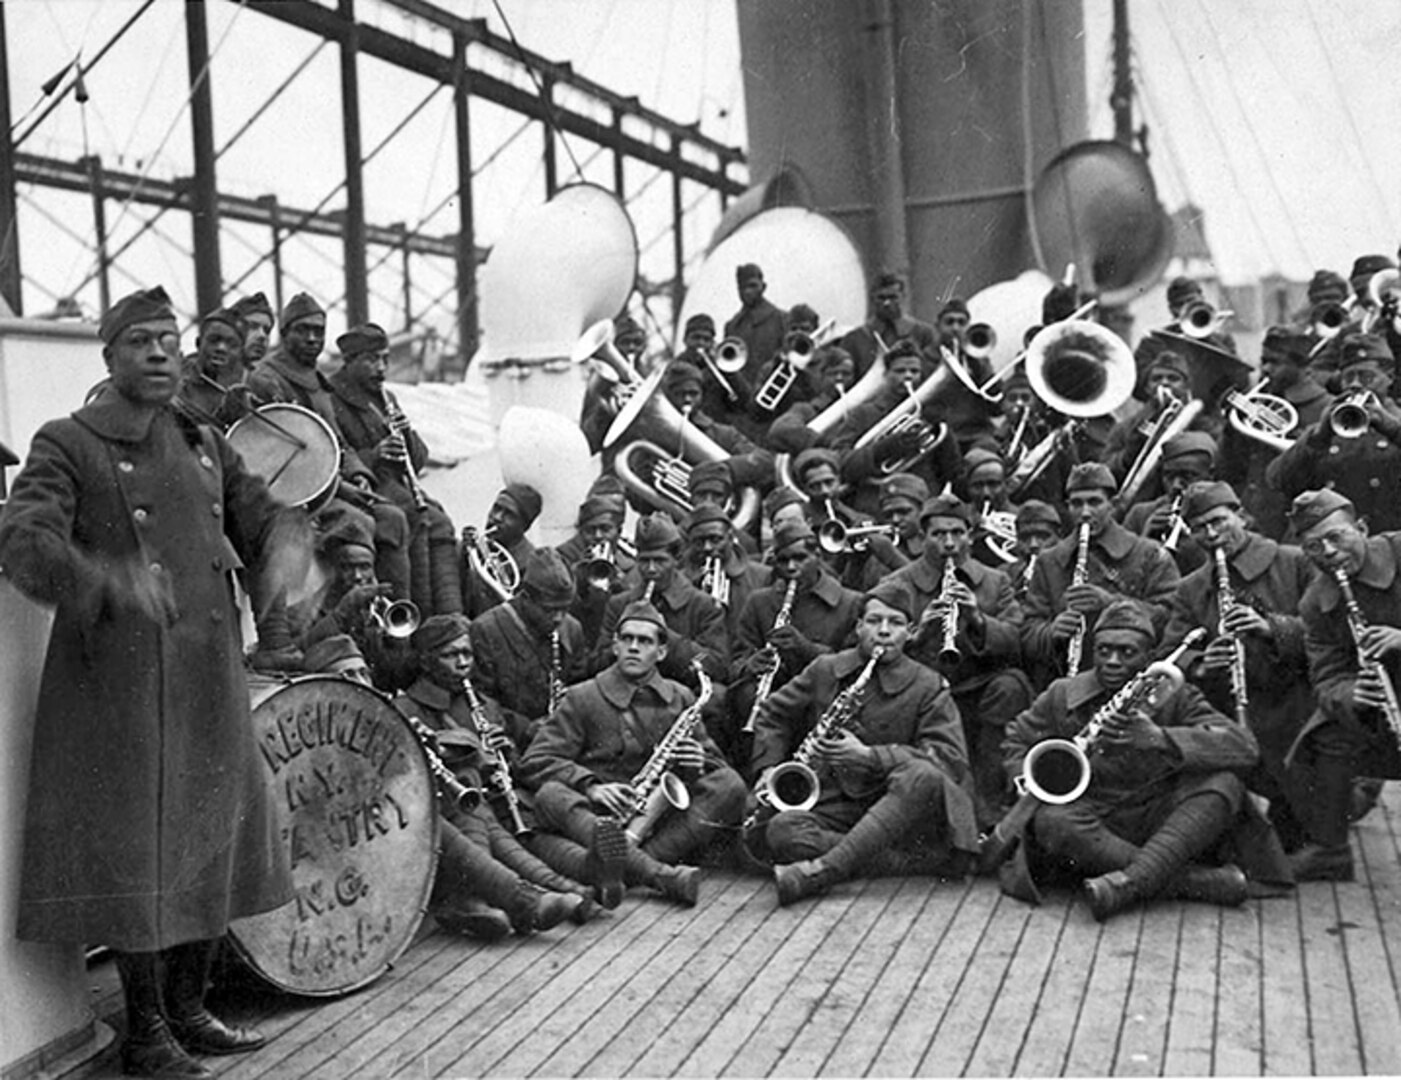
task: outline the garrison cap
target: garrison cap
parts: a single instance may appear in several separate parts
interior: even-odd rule
[[[796,504],[806,504],[807,500],[801,493],[790,487],[778,486],[771,491],[763,498],[763,508],[770,518],[785,506]]]
[[[797,324],[819,326],[820,318],[816,310],[806,303],[800,303],[793,306],[787,313],[787,324],[790,328]]]
[[[1194,298],[1199,298],[1203,296],[1203,290],[1199,283],[1187,277],[1180,276],[1173,279],[1169,284],[1167,290],[1167,301],[1171,309],[1176,309]]]
[[[1350,295],[1350,287],[1348,281],[1335,271],[1320,269],[1315,272],[1307,288],[1307,294],[1310,304],[1316,304],[1327,301],[1342,302]]]
[[[915,474],[902,472],[892,474],[884,479],[879,486],[879,505],[883,509],[890,503],[901,499],[906,500],[920,507],[929,497],[929,489],[924,479]]]
[[[688,489],[692,495],[705,491],[712,491],[727,496],[733,491],[734,485],[728,460],[702,462],[693,467],[688,478]]]
[[[605,517],[620,525],[625,515],[624,509],[618,504],[618,500],[610,496],[598,495],[589,495],[579,507],[576,525],[581,528],[593,522]]]
[[[1101,489],[1112,495],[1118,491],[1119,486],[1109,468],[1100,462],[1083,462],[1073,467],[1066,480],[1065,491],[1067,495],[1076,490],[1091,489]]]
[[[624,623],[631,621],[640,621],[652,624],[660,631],[661,641],[666,642],[668,634],[668,629],[663,617],[656,607],[649,603],[639,599],[626,605],[621,613],[617,626],[619,632]]]
[[[1156,634],[1150,614],[1139,601],[1131,599],[1118,599],[1108,604],[1100,613],[1094,625],[1095,634],[1101,634],[1107,631],[1136,631],[1151,643],[1156,640]]]
[[[382,327],[374,323],[366,323],[351,328],[336,339],[337,347],[344,357],[348,358],[366,352],[376,352],[387,349],[389,345],[388,335]]]
[[[839,472],[840,468],[840,460],[838,454],[832,450],[820,447],[812,447],[800,453],[793,461],[792,472],[795,479],[801,483],[806,475],[815,465],[826,465]]]
[[[294,295],[286,304],[279,320],[279,330],[284,333],[294,324],[306,318],[318,315],[324,317],[326,313],[324,308],[313,298],[308,293],[302,292]]]
[[[718,506],[712,503],[708,503],[696,507],[685,516],[680,526],[682,532],[688,536],[695,529],[703,525],[714,523],[721,523],[728,527],[731,523],[727,514]]]
[[[1307,365],[1312,347],[1312,339],[1289,326],[1272,326],[1265,333],[1261,346],[1261,360],[1280,360],[1300,366]]]
[[[1239,509],[1241,505],[1239,498],[1230,484],[1222,481],[1199,481],[1188,486],[1184,493],[1182,514],[1184,518],[1189,522],[1211,510],[1221,506]]]
[[[675,550],[681,544],[681,535],[676,525],[670,516],[664,513],[656,512],[640,518],[635,526],[634,543],[638,552],[665,550]]]
[[[913,621],[915,617],[915,598],[909,586],[902,581],[892,578],[886,578],[864,594],[860,610],[864,613],[870,600],[876,600],[904,614],[907,619]]]
[[[528,557],[522,575],[522,588],[539,603],[555,605],[568,604],[574,599],[575,585],[571,571],[554,548],[535,549]]]
[[[692,385],[698,388],[702,386],[703,381],[700,369],[688,361],[679,359],[675,359],[666,365],[662,380],[664,388],[668,390],[681,388],[688,385]]]
[[[433,615],[424,620],[411,636],[411,644],[414,650],[421,654],[429,654],[464,636],[469,635],[470,627],[469,619],[459,613]]]
[[[763,281],[763,273],[761,269],[757,264],[751,263],[747,263],[737,266],[736,271],[736,277],[737,283],[741,284],[751,280]]]
[[[816,541],[815,533],[811,526],[806,520],[802,519],[784,522],[773,534],[773,549],[775,554],[796,543],[803,542],[807,543],[809,547]]]
[[[249,296],[245,296],[232,305],[232,309],[244,319],[255,314],[265,314],[271,323],[274,314],[270,303],[264,293],[259,292]]]
[[[304,652],[302,666],[305,671],[312,673],[328,671],[334,664],[349,661],[357,661],[364,662],[364,656],[354,639],[348,634],[334,634],[318,641],[308,647]]]
[[[1349,278],[1351,284],[1360,291],[1365,291],[1366,285],[1372,275],[1382,270],[1393,269],[1397,266],[1396,262],[1387,256],[1379,254],[1360,256],[1355,260]]]
[[[1332,488],[1301,492],[1293,501],[1289,513],[1289,520],[1297,536],[1301,535],[1318,524],[1330,515],[1340,510],[1346,510],[1355,514],[1355,505],[1349,500]]]
[[[105,344],[111,344],[124,329],[139,323],[153,321],[175,321],[175,316],[169,296],[163,286],[156,286],[150,289],[137,291],[119,300],[111,306],[99,323],[99,336]]]
[[[1162,461],[1165,462],[1193,454],[1205,454],[1214,464],[1219,450],[1216,441],[1208,433],[1197,431],[1184,431],[1163,442]]]
[[[1044,501],[1035,499],[1029,499],[1021,504],[1016,513],[1015,524],[1018,529],[1030,524],[1046,524],[1058,532],[1062,525],[1061,517],[1054,507]]]
[[[246,332],[247,325],[244,319],[236,309],[228,307],[220,307],[202,316],[199,321],[201,331],[211,323],[221,323],[227,326],[236,333],[241,341]]]
[[[965,469],[965,479],[969,481],[973,480],[980,469],[987,469],[993,467],[1001,469],[1005,476],[1006,466],[1000,454],[983,447],[975,446],[966,453],[963,458]]]
[[[971,509],[967,503],[952,494],[945,495],[941,494],[926,500],[920,509],[919,520],[921,527],[925,527],[928,518],[939,517],[954,518],[971,527],[973,517]]]
[[[1367,333],[1351,333],[1342,338],[1337,347],[1340,358],[1340,367],[1345,368],[1353,364],[1365,362],[1375,362],[1387,370],[1394,370],[1395,360],[1393,354],[1385,339],[1379,335]]]
[[[694,332],[707,331],[713,335],[716,331],[715,322],[710,315],[702,313],[691,316],[685,323],[683,337]]]
[[[496,502],[507,502],[522,518],[527,528],[538,518],[542,508],[542,497],[534,488],[522,483],[510,483],[496,496]]]

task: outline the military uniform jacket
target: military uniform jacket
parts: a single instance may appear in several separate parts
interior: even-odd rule
[[[695,702],[692,694],[684,687],[655,673],[642,684],[631,684],[614,665],[594,678],[569,688],[559,709],[548,717],[522,760],[519,772],[522,781],[534,791],[547,781],[557,781],[583,794],[594,784],[604,782],[629,783],[644,768],[657,744],[665,737],[683,711]],[[701,722],[695,725],[691,736],[702,745],[706,756],[705,773],[728,767]]]
[[[706,671],[712,679],[722,682],[729,676],[730,644],[724,608],[709,596],[693,587],[679,568],[666,590],[655,590],[652,602],[666,622],[668,628],[667,655],[658,667],[663,676],[691,685],[695,682],[695,675],[690,669],[693,659],[701,658]],[[609,598],[591,667],[596,673],[613,663],[613,639],[623,610],[633,601],[640,600],[645,591],[645,585],[640,583]]]
[[[1291,499],[1305,490],[1331,487],[1352,501],[1359,515],[1366,518],[1373,532],[1388,532],[1401,529],[1401,432],[1401,407],[1387,400],[1383,406],[1389,418],[1381,431],[1374,425],[1356,440],[1333,436],[1324,446],[1316,445],[1314,438],[1324,420],[1310,428],[1270,464],[1266,472],[1267,482]]]
[[[1359,670],[1358,658],[1343,597],[1331,573],[1318,572],[1306,592],[1300,606],[1305,629],[1305,640],[1312,682],[1321,708],[1305,726],[1305,734],[1329,719],[1358,720],[1378,731],[1385,731],[1385,722],[1380,716],[1357,712],[1351,696]],[[1362,614],[1369,625],[1398,625],[1401,621],[1401,533],[1368,537],[1363,565],[1352,579],[1352,591]],[[1401,776],[1394,754],[1387,760],[1378,759],[1367,762],[1367,775],[1395,778]],[[1401,687],[1401,654],[1389,653],[1382,660],[1394,686]],[[1392,749],[1397,740],[1389,739]]]
[[[954,575],[970,588],[984,617],[982,632],[971,632],[965,619],[961,619],[956,641],[963,657],[957,665],[940,664],[938,654],[943,640],[940,623],[931,623],[909,652],[913,658],[939,672],[949,683],[955,696],[970,693],[984,687],[996,672],[1020,664],[1023,611],[1014,596],[1010,580],[1004,573],[970,559],[955,568]],[[924,557],[890,575],[887,580],[901,582],[913,592],[916,611],[920,613],[940,594],[943,570]]]
[[[823,569],[809,588],[798,586],[791,614],[791,625],[808,639],[809,646],[780,652],[780,664],[773,686],[781,686],[819,656],[841,649],[851,641],[861,602],[861,594],[845,588],[830,574]],[[765,647],[787,592],[787,581],[776,581],[754,592],[741,614],[732,667],[732,680],[739,681],[745,663],[757,652]]]
[[[1214,709],[1194,686],[1185,685],[1150,712],[1155,723],[1166,731],[1167,748],[1149,751],[1093,744],[1089,753],[1093,775],[1085,797],[1107,805],[1140,803],[1174,784],[1181,774],[1226,771],[1244,772],[1256,764],[1259,754],[1255,736]],[[1074,739],[1113,695],[1103,688],[1094,669],[1055,682],[1008,726],[1003,745],[1005,767],[1011,777],[1020,777],[1026,752],[1035,744],[1049,738]]]
[[[56,611],[39,693],[29,785],[17,932],[20,939],[95,944],[142,951],[221,936],[231,919],[277,907],[291,896],[284,844],[279,841],[253,739],[231,571],[262,557],[279,523],[298,524],[301,513],[282,509],[222,436],[167,409],[145,410],[112,392],[70,416],[43,425],[0,517],[0,568],[24,594]],[[118,605],[108,585],[117,572],[163,581],[170,589],[179,615],[165,626]]]
[[[938,332],[929,323],[903,314],[894,323],[870,318],[867,323],[848,332],[840,341],[840,345],[850,353],[855,364],[858,379],[866,371],[881,353],[875,338],[878,334],[888,349],[900,340],[908,337],[915,344],[924,358],[932,364],[940,358]]]
[[[910,760],[925,760],[939,770],[949,781],[944,787],[951,843],[962,850],[977,850],[977,834],[971,799],[966,790],[969,774],[967,754],[961,721],[943,677],[902,654],[888,664],[878,664],[849,728],[864,744],[876,749],[876,761],[867,769],[819,770],[819,780],[825,784],[835,782],[849,799],[870,799],[883,793],[891,770]],[[858,648],[817,657],[800,674],[766,699],[757,718],[752,762],[754,774],[790,759],[841,690],[855,682],[868,660]]]
[[[1169,602],[1181,579],[1176,565],[1159,543],[1135,536],[1116,523],[1110,522],[1098,537],[1090,539],[1087,581],[1118,595],[1142,601],[1152,615],[1155,628],[1160,632],[1167,622]],[[1078,530],[1039,554],[1028,591],[1022,641],[1026,661],[1064,667],[1065,644],[1052,642],[1051,623],[1063,606],[1063,598],[1073,579],[1078,550]],[[1092,626],[1085,641],[1084,661],[1093,655],[1093,633]]]
[[[519,747],[527,746],[540,722],[549,713],[549,690],[552,659],[551,637],[547,635],[542,638],[528,627],[513,601],[489,609],[470,623],[470,635],[475,661],[473,685],[500,704],[506,720],[506,728]],[[567,614],[559,627],[561,680],[566,685],[582,677],[585,658],[583,635],[578,620]]]
[[[1312,694],[1308,677],[1300,603],[1313,574],[1311,564],[1298,548],[1285,546],[1252,533],[1245,547],[1228,559],[1230,581],[1237,603],[1246,604],[1268,619],[1274,635],[1269,639],[1246,634],[1246,666],[1252,728],[1262,734],[1284,728],[1296,733],[1312,709]],[[1194,627],[1205,627],[1212,639],[1218,635],[1220,612],[1214,560],[1185,577],[1172,597],[1170,621],[1162,641],[1164,651],[1175,647]],[[1222,672],[1198,681],[1214,705],[1226,713],[1234,707],[1229,674]]]
[[[392,432],[385,414],[389,404],[395,400],[388,390],[383,391],[383,401],[378,401],[345,378],[343,370],[328,378],[335,414],[343,437],[366,467],[375,474],[377,491],[401,507],[413,506],[413,498],[406,481],[404,466],[400,463],[381,460],[377,446]],[[409,429],[405,442],[414,470],[421,470],[428,461],[427,447],[415,432]]]
[[[303,368],[294,363],[279,347],[266,355],[250,373],[247,380],[249,390],[258,401],[265,403],[275,402],[296,404],[316,413],[330,426],[342,450],[341,475],[347,477],[358,474],[373,478],[373,473],[360,459],[354,448],[349,444],[340,428],[329,381],[319,370]]]
[[[723,331],[725,337],[736,337],[744,341],[747,349],[747,357],[742,373],[751,385],[758,386],[757,380],[764,365],[780,352],[786,332],[784,311],[762,296],[752,307],[743,307],[725,323]]]

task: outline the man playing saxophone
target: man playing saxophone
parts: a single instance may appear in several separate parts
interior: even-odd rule
[[[786,906],[860,874],[961,873],[965,854],[976,851],[977,841],[964,741],[958,715],[943,677],[905,656],[914,616],[914,599],[906,586],[887,580],[865,595],[856,631],[857,647],[821,656],[763,703],[757,720],[753,766],[769,804],[758,812],[746,846],[772,856],[779,903]],[[791,808],[775,799],[769,784],[775,768],[789,761],[816,725],[828,724],[811,756],[815,789]],[[843,697],[864,679],[864,688]]]
[[[1198,865],[1230,830],[1244,801],[1244,785],[1237,773],[1252,768],[1259,758],[1254,736],[1214,709],[1192,685],[1161,688],[1116,698],[1148,665],[1158,638],[1151,616],[1138,602],[1120,599],[1103,608],[1093,629],[1093,669],[1054,682],[1008,729],[1004,750],[1009,777],[1022,777],[1028,752],[1046,738],[1070,739],[1097,722],[1085,755],[1091,772],[1088,789],[1073,801],[1041,803],[1032,819],[1025,844],[1003,880],[1004,890],[1025,899],[1040,899],[1030,875],[1054,872],[1084,883],[1085,898],[1100,921],[1133,904],[1166,895],[1230,905],[1245,901],[1248,883],[1240,867]]]
[[[666,812],[640,846],[627,839],[618,820],[632,817],[636,794],[632,784],[681,714],[696,701],[689,689],[660,675],[659,666],[667,654],[669,632],[662,614],[649,603],[637,601],[623,608],[612,635],[614,662],[599,675],[569,688],[559,709],[546,720],[520,763],[519,776],[534,793],[540,832],[532,846],[555,867],[567,867],[570,876],[597,886],[605,906],[616,907],[625,885],[644,885],[688,907],[697,903],[700,871],[684,864],[739,824],[745,801],[745,783],[724,761],[702,725],[676,743],[669,767],[686,785],[689,805]]]
[[[1240,710],[1236,683],[1244,679],[1247,721],[1261,748],[1261,766],[1245,776],[1248,788],[1270,800],[1269,816],[1287,850],[1302,842],[1301,822],[1307,818],[1307,806],[1300,803],[1299,769],[1286,767],[1287,753],[1314,708],[1299,605],[1314,572],[1301,550],[1275,542],[1250,528],[1234,488],[1222,482],[1200,482],[1186,489],[1182,512],[1197,541],[1213,560],[1185,577],[1172,599],[1172,613],[1163,641],[1164,648],[1175,646],[1195,627],[1207,627],[1213,638],[1190,677],[1217,710],[1229,716]]]
[[[1304,823],[1308,842],[1291,857],[1297,880],[1352,880],[1354,867],[1347,833],[1353,780],[1365,766],[1367,776],[1401,778],[1401,717],[1395,690],[1401,669],[1401,533],[1370,534],[1351,501],[1330,488],[1299,494],[1292,503],[1290,520],[1306,554],[1320,570],[1300,602],[1310,671],[1318,705],[1293,748],[1294,757],[1313,770],[1306,798],[1312,812]]]

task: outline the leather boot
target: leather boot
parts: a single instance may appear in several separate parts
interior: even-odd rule
[[[820,858],[813,860],[805,860],[795,863],[776,865],[773,870],[779,905],[788,906],[802,899],[825,894],[836,881],[835,875]]]
[[[1083,895],[1096,921],[1102,922],[1136,902],[1139,897],[1135,884],[1124,870],[1115,870],[1103,875],[1085,880],[1082,886]]]
[[[222,1055],[250,1052],[266,1044],[266,1038],[256,1030],[227,1024],[209,1012],[204,1004],[209,972],[218,943],[217,939],[185,943],[165,950],[165,1005],[171,1032],[188,1051],[201,1054]]]
[[[442,929],[489,943],[502,940],[511,933],[511,922],[504,912],[472,897],[467,897],[450,905],[446,905],[434,912],[436,920]]]
[[[564,894],[540,891],[522,880],[518,886],[516,895],[505,909],[513,930],[521,936],[551,929],[573,916],[585,900],[576,894]]]
[[[1340,845],[1325,845],[1311,842],[1304,845],[1288,857],[1295,882],[1316,881],[1354,881],[1354,867],[1350,844],[1346,842]]]
[[[629,842],[621,825],[613,817],[598,817],[595,821],[586,863],[584,880],[594,886],[596,899],[604,909],[617,909],[625,893],[625,880],[630,854]]]
[[[699,889],[702,873],[699,867],[685,866],[672,866],[666,868],[658,874],[657,887],[664,897],[687,907],[694,907],[698,902]]]
[[[1320,756],[1315,766],[1313,790],[1309,793],[1311,804],[1311,817],[1308,823],[1308,841],[1289,857],[1296,882],[1319,880],[1334,881],[1351,881],[1355,875],[1350,847],[1348,818],[1353,796],[1352,762],[1347,758],[1335,756]]]
[[[1231,907],[1238,906],[1247,899],[1249,891],[1248,881],[1243,871],[1233,863],[1217,867],[1190,865],[1184,868],[1180,875],[1159,894],[1165,897]]]
[[[127,1016],[127,1032],[120,1049],[121,1068],[125,1075],[169,1078],[211,1078],[213,1073],[189,1055],[171,1033],[162,1009],[160,954],[156,952],[116,952],[116,962],[124,993]]]

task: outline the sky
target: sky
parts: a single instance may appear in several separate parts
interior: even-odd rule
[[[1304,280],[1319,266],[1346,271],[1358,253],[1395,251],[1401,236],[1401,5],[1392,0],[1129,0],[1141,123],[1148,125],[1150,162],[1167,208],[1189,201],[1202,207],[1219,277],[1236,284],[1273,273]],[[743,86],[733,0],[499,0],[439,0],[454,11],[508,32],[536,54],[573,63],[575,70],[730,145],[745,145]],[[217,147],[229,142],[300,63],[306,69],[218,160],[220,186],[249,197],[276,191],[284,204],[343,206],[337,50],[229,0],[208,6]],[[71,160],[94,152],[110,166],[169,179],[189,172],[190,146],[182,4],[160,0],[86,78],[91,99],[82,108],[70,97],[27,138],[21,149]],[[415,113],[365,168],[368,218],[382,224],[404,221],[445,236],[456,229],[451,98],[427,81],[368,58],[361,60],[362,144],[368,152]],[[5,5],[15,130],[28,128],[42,83],[80,50],[89,60],[136,8],[139,0],[13,0]],[[20,220],[27,312],[42,310],[75,289],[89,311],[96,308],[89,197],[23,188]],[[513,212],[544,197],[540,128],[476,99],[472,109],[478,243],[490,244],[508,228]],[[152,281],[166,281],[183,311],[194,309],[188,220],[172,212],[124,254],[112,284],[115,296]],[[628,181],[646,278],[670,276],[670,185],[648,168],[630,164]],[[1084,0],[1086,67],[1091,137],[1109,137],[1110,0]],[[290,282],[334,303],[343,291],[336,241],[297,238],[283,254]],[[241,291],[272,290],[266,231],[225,223],[223,275]],[[416,258],[410,269],[411,306],[417,315],[450,327],[451,266]],[[391,326],[402,324],[403,286],[396,256],[374,277],[370,316]],[[719,215],[719,199],[689,185],[685,246],[694,263]],[[357,0],[359,18],[441,49],[435,30],[373,0]],[[567,140],[583,176],[611,187],[611,159],[583,141]],[[153,212],[148,207],[108,206],[113,248],[122,245]],[[574,172],[569,151],[559,157],[563,180]]]

